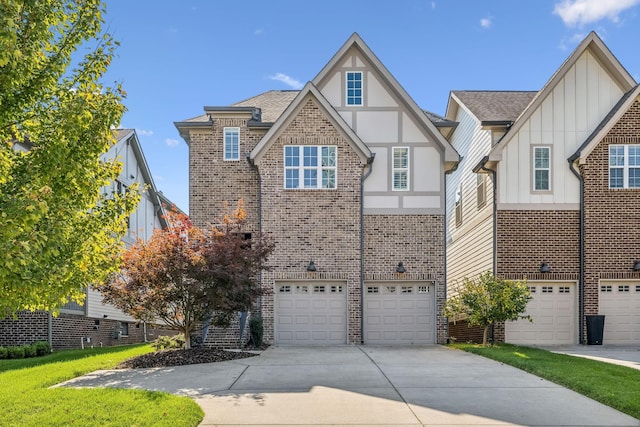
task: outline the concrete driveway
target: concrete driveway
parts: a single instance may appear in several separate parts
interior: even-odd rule
[[[158,369],[101,371],[67,382],[65,386],[139,388],[165,391],[194,398],[204,408],[205,416],[201,426],[313,425],[404,426],[464,425],[589,426],[640,426],[639,421],[566,389],[511,367],[481,357],[440,346],[398,347],[339,346],[310,348],[288,347],[272,347],[257,357],[235,361]]]
[[[587,358],[628,367],[640,370],[640,346],[604,345],[572,345],[570,346],[544,346],[545,349],[553,352],[566,354],[574,356]]]

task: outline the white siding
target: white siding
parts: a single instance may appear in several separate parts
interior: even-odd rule
[[[587,49],[512,138],[502,151],[502,161],[498,163],[499,191],[499,204],[518,204],[533,205],[528,208],[551,209],[577,205],[579,201],[579,183],[568,166],[566,159],[571,156],[611,109],[624,93],[592,54]],[[532,148],[536,145],[551,145],[551,192],[534,192],[532,184]]]
[[[483,272],[493,270],[493,210],[492,206],[493,196],[493,186],[491,175],[486,176],[486,202],[483,208],[478,207],[476,186],[477,175],[472,170],[489,151],[491,146],[491,131],[480,129],[480,122],[467,110],[461,105],[454,120],[460,122],[451,139],[452,146],[459,152],[463,159],[455,172],[447,176],[447,285],[450,286],[465,277],[473,277]],[[456,225],[455,208],[456,191],[462,183],[462,221],[461,225]]]

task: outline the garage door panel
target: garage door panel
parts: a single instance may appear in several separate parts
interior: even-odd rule
[[[544,345],[557,344],[575,344],[577,340],[577,297],[575,284],[559,283],[529,283],[532,299],[529,301],[525,315],[531,316],[533,322],[523,319],[505,323],[505,341],[516,344]]]
[[[346,343],[347,317],[347,303],[346,284],[286,284],[278,283],[275,288],[275,305],[276,309],[275,340],[277,344],[288,345],[315,345],[342,344]]]
[[[605,321],[603,337],[603,343],[607,344],[640,345],[640,284],[633,282],[602,282],[600,286],[599,299],[599,313],[605,315]]]
[[[435,342],[435,336],[433,300],[433,285],[421,283],[423,292],[416,292],[419,288],[417,284],[406,283],[401,285],[391,284],[369,284],[365,285],[364,306],[364,340],[366,344],[429,344]]]

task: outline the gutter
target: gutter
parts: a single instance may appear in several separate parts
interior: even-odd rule
[[[375,158],[375,153],[371,153],[371,157],[366,166],[369,166],[369,170],[361,177],[360,188],[360,297],[360,319],[361,345],[364,344],[364,268],[365,270],[364,263],[364,182],[371,174],[373,170],[372,165]]]
[[[585,344],[584,337],[584,327],[583,320],[585,316],[584,311],[585,296],[584,283],[585,268],[584,266],[585,260],[584,223],[584,177],[575,168],[575,162],[580,156],[580,152],[577,152],[568,159],[569,164],[569,168],[574,175],[578,178],[580,185],[580,193],[579,226],[579,281],[578,285],[579,291],[579,344]]]

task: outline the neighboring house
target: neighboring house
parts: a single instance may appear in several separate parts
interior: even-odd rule
[[[575,344],[584,342],[586,337],[585,315],[606,314],[604,342],[609,343],[640,343],[640,264],[634,272],[634,262],[640,255],[640,236],[637,232],[639,222],[640,181],[634,182],[635,145],[639,142],[636,82],[593,31],[580,44],[539,92],[500,92],[452,91],[445,116],[460,123],[449,140],[464,159],[457,170],[448,177],[447,262],[449,293],[465,277],[472,278],[487,270],[507,279],[527,279],[533,298],[526,309],[535,322],[521,321],[495,325],[494,340],[526,344]],[[460,340],[478,338],[478,330],[459,322],[450,326],[450,335]]]
[[[112,306],[103,304],[101,295],[98,291],[88,288],[84,305],[69,302],[61,308],[60,313],[56,318],[47,312],[19,312],[17,320],[6,319],[0,321],[0,345],[13,345],[28,344],[38,341],[49,341],[53,348],[70,348],[93,345],[97,346],[144,342],[147,338],[152,339],[157,332],[154,328],[140,323]],[[111,185],[103,188],[103,193],[125,192],[133,183],[138,183],[141,191],[141,199],[136,211],[129,217],[129,229],[123,240],[128,247],[139,238],[148,239],[156,228],[163,228],[167,226],[164,216],[163,204],[169,206],[170,202],[157,191],[135,130],[131,129],[120,129],[114,131],[117,141],[103,157],[103,159],[119,158],[123,165],[121,174]]]
[[[268,263],[271,268],[260,275],[261,284],[268,292],[256,308],[263,315],[266,341],[277,344],[413,344],[444,343],[447,338],[447,320],[440,314],[445,300],[445,174],[454,169],[460,157],[442,135],[448,135],[457,124],[421,110],[357,34],[353,34],[313,80],[300,91],[271,91],[228,107],[205,107],[204,115],[175,124],[190,149],[190,214],[197,226],[218,222],[224,201],[232,207],[241,198],[247,210],[247,233],[262,232],[276,243]],[[237,341],[237,334],[210,333],[206,345]]]

